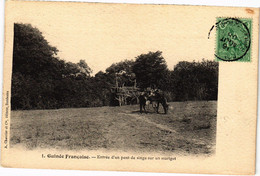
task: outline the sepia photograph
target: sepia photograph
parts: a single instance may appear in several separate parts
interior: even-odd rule
[[[42,148],[50,148],[74,150],[88,149],[93,150],[98,149],[142,152],[147,151],[168,152],[186,155],[209,155],[214,154],[216,139],[218,76],[218,62],[201,56],[195,57],[188,52],[179,59],[175,54],[175,47],[179,39],[183,43],[189,42],[189,39],[181,38],[176,38],[177,34],[164,22],[158,25],[160,19],[151,18],[140,26],[135,26],[135,19],[122,19],[111,21],[105,21],[112,15],[103,13],[92,23],[88,22],[91,14],[87,13],[77,17],[81,23],[71,24],[72,22],[57,17],[55,26],[48,24],[22,22],[14,23],[14,32],[11,97],[11,126],[10,147],[22,146],[27,149]],[[92,25],[87,28],[80,27],[87,23]],[[171,30],[168,36],[161,30]],[[162,36],[154,37],[154,30],[159,30],[155,33]],[[128,35],[131,26],[132,36]],[[165,45],[167,40],[173,40],[170,42]],[[112,29],[109,26],[119,26]]]
[[[212,7],[198,6],[131,4],[67,2],[51,2],[7,1],[6,6],[5,46],[2,135],[2,164],[8,167],[23,167],[28,168],[98,170],[158,172],[233,174],[250,174],[254,172],[255,156],[255,143],[257,92],[258,31],[259,9],[253,8]],[[246,159],[235,165],[228,165],[239,158],[238,152]],[[245,147],[247,151],[240,152]],[[244,165],[239,170],[235,168]],[[25,161],[21,162],[26,155]]]

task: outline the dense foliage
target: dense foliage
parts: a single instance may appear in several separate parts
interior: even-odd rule
[[[152,87],[153,88],[161,88],[161,84],[162,86],[166,80],[164,79],[166,79],[165,75],[167,74],[167,67],[166,62],[162,56],[162,52],[158,51],[156,52],[150,52],[147,54],[141,54],[140,56],[136,57],[136,60],[133,66],[133,71],[136,75],[137,81],[140,88]]]
[[[28,24],[14,24],[14,31],[13,69],[12,80],[12,94],[11,99],[12,109],[40,109],[57,108],[107,106],[114,100],[111,94],[111,89],[115,84],[117,79],[118,86],[132,86],[136,84],[138,88],[145,89],[148,87],[154,88],[158,88],[164,91],[168,100],[173,101],[200,100],[216,100],[218,88],[218,62],[204,60],[201,62],[180,62],[175,66],[173,70],[169,70],[161,51],[151,52],[137,56],[135,60],[126,60],[113,64],[107,68],[105,72],[100,71],[95,76],[91,76],[92,71],[85,60],[81,60],[77,63],[66,62],[56,56],[58,49],[49,44],[38,29]]]

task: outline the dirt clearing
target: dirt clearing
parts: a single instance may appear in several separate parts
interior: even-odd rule
[[[187,102],[174,102],[170,103],[169,114],[155,114],[151,107],[147,114],[140,114],[138,105],[133,105],[118,107],[107,107],[87,108],[69,109],[45,110],[11,111],[11,147],[18,145],[22,145],[28,149],[43,148],[63,149],[74,150],[92,150],[101,149],[115,151],[113,150],[148,152],[171,152],[185,155],[192,154],[200,154],[211,155],[215,152],[217,101],[189,101]],[[158,110],[162,113],[162,109]]]

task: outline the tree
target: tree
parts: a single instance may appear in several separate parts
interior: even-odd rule
[[[77,63],[78,66],[81,74],[87,77],[89,77],[92,72],[92,70],[85,61],[86,60],[80,60],[79,63]]]
[[[131,74],[132,72],[132,67],[134,63],[134,61],[132,60],[126,60],[116,63],[114,63],[109,67],[106,69],[106,73],[111,74],[119,73],[120,71],[124,71],[128,74]]]
[[[82,79],[90,77],[90,75],[92,72],[92,70],[85,61],[86,60],[81,60],[77,63],[68,62],[64,64],[66,65],[65,66],[63,70],[62,71],[62,76],[65,77],[71,77],[79,79],[84,78]]]
[[[53,70],[57,71],[59,63],[58,59],[55,56],[58,52],[57,48],[50,45],[47,41],[42,35],[42,34],[38,29],[33,27],[29,24],[14,24],[14,39],[13,62],[13,72],[21,72],[24,74],[33,76],[37,77],[41,76],[45,77],[46,76],[53,76]],[[41,73],[37,71],[44,69]],[[52,62],[48,61],[52,60]],[[52,70],[52,72],[48,71]]]
[[[174,69],[171,74],[172,86],[172,91],[175,96],[175,100],[211,100],[216,100],[217,98],[218,86],[218,63],[214,61],[208,61],[204,60],[201,62],[189,62],[183,61],[178,63],[174,68]]]
[[[133,67],[134,61],[132,60],[126,60],[116,63],[114,63],[109,67],[106,69],[106,74],[113,78],[115,85],[115,83],[116,78],[119,85],[120,86],[124,85],[127,86],[133,86],[135,81],[136,76],[135,75],[133,72]]]
[[[42,35],[42,34],[38,29],[33,27],[29,24],[14,24],[14,35],[13,64],[12,87],[12,108],[35,108],[39,106],[51,106],[56,103],[49,103],[53,100],[54,94],[55,80],[61,79],[62,75],[60,71],[62,67],[64,67],[63,63],[59,59],[55,57],[58,51],[56,47],[51,46],[47,41]]]
[[[66,107],[81,107],[92,106],[92,103],[98,93],[96,91],[95,83],[90,77],[92,70],[84,60],[80,60],[78,63],[66,62],[56,57],[58,51],[55,47],[51,46],[38,29],[28,24],[14,24],[14,44],[13,63],[12,86],[12,98],[11,96],[12,109],[42,109]]]
[[[165,75],[166,75],[168,71],[165,59],[163,58],[162,53],[161,51],[158,51],[154,52],[150,52],[147,54],[142,54],[136,57],[136,60],[133,66],[133,72],[135,73],[137,81],[137,85],[141,88],[153,87],[156,88],[162,88],[163,83],[166,81]]]

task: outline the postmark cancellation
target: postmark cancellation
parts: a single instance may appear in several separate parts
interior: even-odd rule
[[[232,62],[230,61],[250,62],[251,60],[251,45],[252,23],[252,19],[240,18],[217,18],[216,29],[216,48],[215,52],[216,60],[219,61],[225,61]]]

